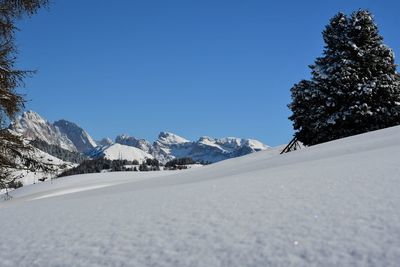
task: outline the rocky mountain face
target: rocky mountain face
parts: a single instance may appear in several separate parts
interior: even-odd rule
[[[188,140],[175,134],[167,132],[161,132],[158,137],[158,138],[153,144],[153,152],[156,156],[159,161],[164,163],[172,159],[186,157],[189,153],[183,153],[185,150],[189,152],[190,144],[191,142]]]
[[[137,139],[134,137],[127,135],[123,134],[125,135],[120,135],[116,137],[115,143],[117,143],[123,145],[139,148],[140,149],[147,153],[151,154],[153,152],[153,148],[151,144],[151,143],[144,139]]]
[[[60,130],[60,129],[51,123],[44,119],[38,114],[32,111],[25,112],[14,121],[11,124],[9,128],[14,131],[22,135],[29,140],[33,140],[38,139],[46,142],[51,145],[56,145],[64,149],[71,151],[77,151],[77,149],[71,140],[64,134]]]
[[[100,141],[95,142],[89,134],[83,129],[74,123],[65,120],[61,120],[51,123],[44,119],[38,114],[32,111],[27,111],[10,125],[10,129],[21,134],[27,138],[32,140],[37,139],[41,140],[51,145],[56,145],[64,149],[71,151],[84,153],[94,158],[104,157],[110,159],[121,159],[142,161],[147,158],[155,158],[164,163],[175,158],[189,157],[196,161],[213,163],[219,161],[267,149],[269,147],[258,141],[251,139],[245,139],[230,137],[220,139],[204,136],[195,141],[191,141],[170,132],[161,132],[155,142],[151,143],[146,140],[127,135],[121,135],[117,136],[114,143],[110,138],[105,138]]]
[[[99,146],[106,146],[110,145],[114,143],[112,139],[108,137],[102,139],[101,140],[95,141],[98,147]]]
[[[34,140],[36,139],[41,140],[51,145],[56,145],[64,149],[75,152],[87,153],[96,147],[97,145],[89,134],[75,123],[64,120],[61,120],[51,123],[43,118],[35,112],[31,111],[27,111],[12,122],[9,128],[30,140]]]
[[[86,153],[94,149],[97,145],[95,141],[92,138],[87,132],[77,125],[75,123],[64,120],[59,120],[53,123],[53,125],[58,128],[61,132],[69,138],[75,146],[78,151],[84,153]]]

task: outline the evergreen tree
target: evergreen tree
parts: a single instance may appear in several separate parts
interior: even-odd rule
[[[22,162],[27,167],[35,168],[39,163],[33,159],[25,157],[26,152],[29,148],[20,137],[13,134],[7,130],[8,122],[22,109],[24,102],[23,97],[16,92],[16,88],[22,84],[24,78],[31,73],[29,72],[14,69],[16,59],[15,36],[16,26],[16,21],[25,15],[32,15],[41,7],[48,4],[48,0],[2,0],[0,3],[0,188],[4,188],[16,179],[11,174],[11,169],[20,168]]]
[[[383,39],[380,35],[370,12],[363,10],[353,12],[350,16],[340,13],[333,17],[323,33],[323,38],[326,45],[322,57],[316,59],[315,64],[310,66],[312,76],[311,80],[304,80],[292,87],[292,102],[289,106],[293,113],[290,118],[293,122],[293,126],[296,131],[295,137],[306,145],[311,145],[369,131],[392,126],[400,124],[400,80],[394,62],[394,56],[392,50],[383,44]]]

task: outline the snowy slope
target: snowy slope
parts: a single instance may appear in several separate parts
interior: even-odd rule
[[[91,157],[96,158],[105,158],[111,160],[127,160],[131,161],[136,160],[140,162],[141,162],[148,158],[152,160],[153,156],[147,153],[142,150],[135,147],[134,147],[123,145],[117,143],[107,146],[103,147],[99,147],[93,151],[90,155]]]
[[[282,155],[272,149],[198,168],[181,172],[117,173],[82,175],[59,179],[52,184],[42,183],[13,191],[15,199],[0,204],[2,228],[7,235],[3,235],[0,245],[1,266],[188,266],[355,266],[400,266],[400,127],[393,127],[312,147]]]
[[[13,172],[14,176],[19,177],[18,180],[22,182],[24,186],[33,184],[39,182],[39,179],[48,178],[54,178],[60,173],[66,170],[78,165],[70,162],[64,161],[51,155],[36,148],[32,148],[32,151],[29,153],[31,157],[44,164],[49,168],[49,171],[38,170],[34,172],[29,170],[19,170]]]

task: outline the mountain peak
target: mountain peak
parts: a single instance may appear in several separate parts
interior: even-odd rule
[[[48,122],[37,113],[31,110],[29,110],[24,112],[23,112],[20,117],[20,119],[28,120],[33,121],[44,124]]]
[[[147,153],[151,153],[152,151],[152,147],[150,143],[147,140],[143,139],[138,139],[132,136],[130,136],[126,134],[122,134],[122,135],[117,136],[115,140],[116,143],[129,146],[138,148],[146,152]]]
[[[97,146],[97,144],[96,143],[88,133],[76,124],[72,122],[65,120],[59,120],[53,123],[54,127],[55,126],[64,134],[69,138],[80,152],[87,152],[91,150]]]
[[[106,137],[98,141],[96,141],[96,144],[99,146],[106,146],[110,145],[114,143],[112,139],[108,137]]]
[[[190,142],[190,141],[173,133],[163,131],[159,134],[157,142],[158,141],[164,144],[177,144],[186,143]]]

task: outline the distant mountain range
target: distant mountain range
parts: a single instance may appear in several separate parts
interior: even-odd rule
[[[155,158],[164,163],[175,158],[189,157],[196,161],[210,162],[212,163],[223,160],[244,155],[258,151],[268,149],[268,146],[256,140],[230,137],[220,139],[204,136],[195,141],[190,141],[173,133],[165,132],[161,132],[155,142],[151,143],[144,139],[140,139],[125,134],[117,136],[113,142],[110,138],[105,138],[97,142],[83,129],[76,124],[66,120],[61,120],[51,123],[35,112],[31,111],[26,111],[14,121],[11,124],[9,128],[18,133],[31,140],[40,140],[52,145],[56,145],[63,149],[73,152],[79,152],[84,154],[93,158],[105,158],[113,160],[117,159],[134,160],[142,161],[148,158]]]

